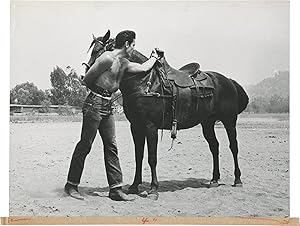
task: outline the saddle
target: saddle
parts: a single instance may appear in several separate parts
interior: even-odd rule
[[[159,70],[162,75],[162,82],[165,87],[169,87],[168,90],[171,90],[172,100],[172,120],[171,137],[174,141],[177,135],[177,123],[183,121],[184,116],[188,110],[185,106],[185,99],[191,95],[197,111],[198,111],[198,106],[201,99],[213,96],[214,89],[214,84],[210,76],[204,72],[200,70],[200,64],[195,62],[187,64],[182,67],[178,70],[171,67],[167,62],[165,58],[161,52],[161,57],[159,61],[160,66],[160,70]]]
[[[191,77],[196,77],[198,72],[200,71],[200,64],[198,63],[193,62],[195,63],[190,63],[185,65],[179,69],[181,71],[187,74]]]

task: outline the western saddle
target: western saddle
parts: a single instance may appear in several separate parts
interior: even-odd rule
[[[196,106],[196,112],[198,109],[199,99],[207,98],[208,97],[212,97],[214,92],[214,84],[210,76],[204,72],[200,70],[200,64],[195,62],[187,64],[182,67],[178,70],[171,67],[167,62],[164,56],[164,52],[158,49],[157,51],[160,57],[159,62],[160,66],[160,70],[162,74],[163,85],[167,87],[168,90],[171,90],[172,100],[172,120],[171,137],[174,141],[177,135],[177,123],[181,121],[182,116],[186,110],[182,105],[184,100],[184,96],[191,95]]]

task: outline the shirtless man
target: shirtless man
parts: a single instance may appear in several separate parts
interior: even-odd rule
[[[112,114],[112,110],[111,95],[118,90],[121,79],[126,72],[138,73],[139,72],[145,72],[151,69],[157,60],[158,56],[154,49],[149,60],[142,64],[131,62],[126,58],[130,57],[135,47],[135,32],[126,30],[121,32],[116,37],[115,48],[112,52],[106,51],[98,58],[88,71],[83,80],[87,87],[91,90],[84,103],[82,111],[83,113],[83,119],[81,137],[75,148],[70,165],[67,181],[65,188],[65,192],[76,199],[85,199],[78,191],[78,187],[84,166],[85,159],[91,149],[92,144],[98,130],[102,139],[104,147],[104,158],[107,178],[110,189],[109,196],[112,200],[119,201],[128,201],[132,200],[122,191],[123,178],[118,156],[118,152],[116,142],[114,118]]]

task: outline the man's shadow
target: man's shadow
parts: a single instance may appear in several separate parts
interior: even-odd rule
[[[204,179],[189,178],[185,180],[178,180],[160,181],[159,183],[159,187],[158,192],[173,192],[187,188],[209,188],[209,184],[210,180]],[[109,189],[109,187],[85,187],[79,186],[79,190],[83,195],[92,196],[99,196],[103,197],[108,195]],[[143,182],[139,187],[139,192],[142,193],[145,191],[149,191],[151,186],[151,184],[147,182]],[[123,186],[123,191],[127,192],[130,186],[129,184]]]

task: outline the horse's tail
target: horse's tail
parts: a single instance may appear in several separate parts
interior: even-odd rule
[[[246,109],[247,106],[249,102],[249,98],[246,92],[240,84],[239,84],[234,80],[230,79],[233,83],[237,90],[238,94],[238,101],[239,109],[238,114],[239,114]]]

